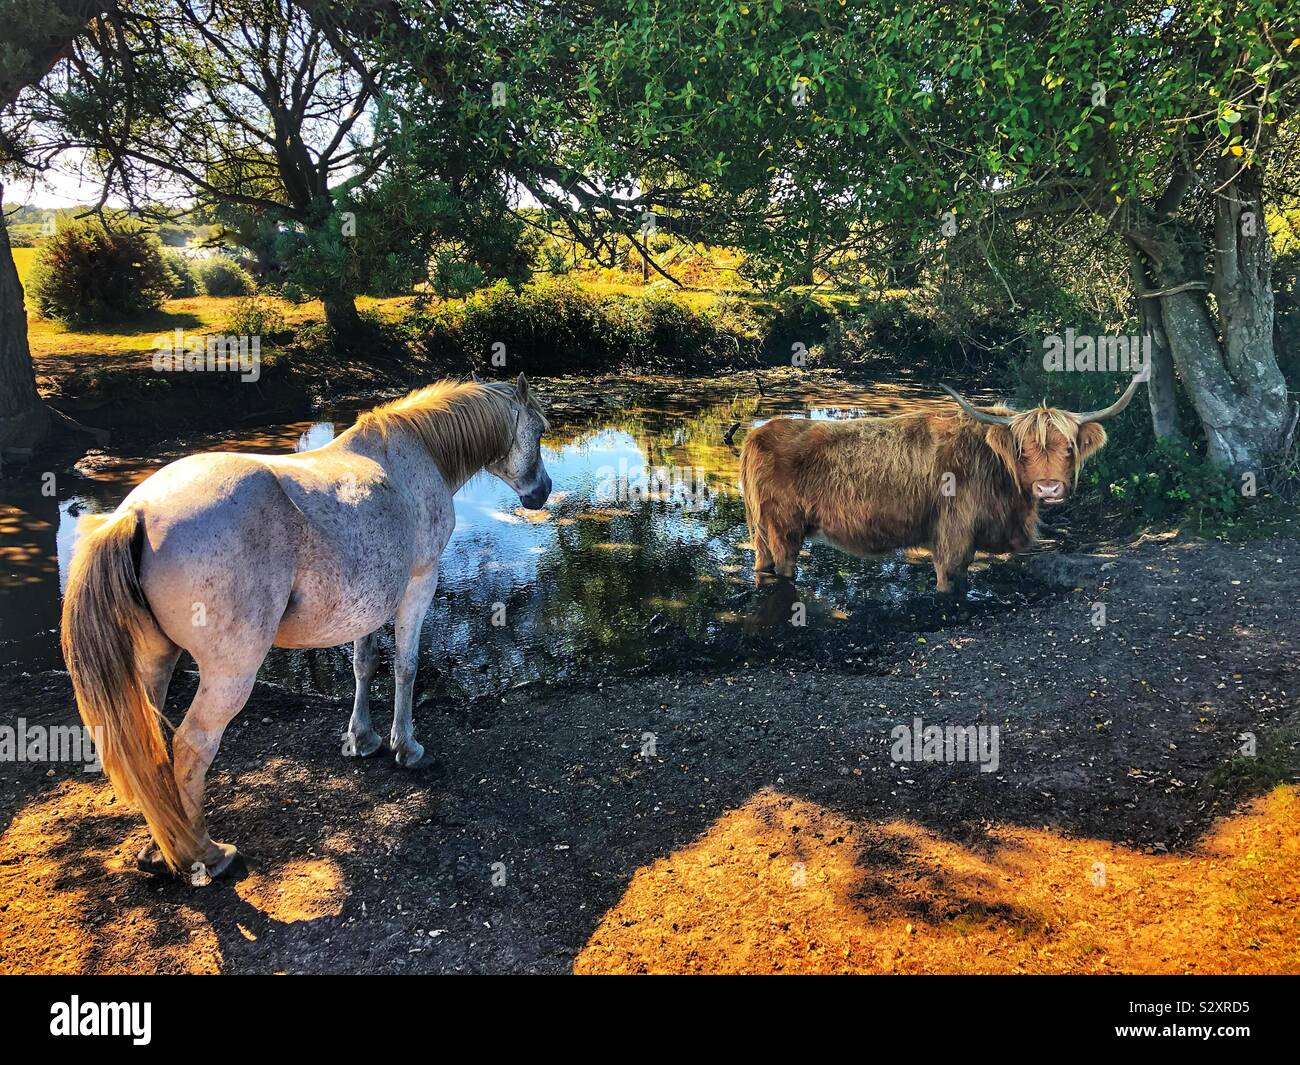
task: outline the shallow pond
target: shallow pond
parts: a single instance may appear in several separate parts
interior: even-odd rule
[[[755,591],[737,479],[738,449],[748,429],[777,414],[832,419],[940,406],[933,389],[902,385],[851,387],[814,375],[778,375],[763,381],[764,395],[752,377],[542,383],[553,426],[542,444],[555,491],[544,511],[525,511],[505,484],[483,474],[456,496],[457,527],[442,560],[440,590],[423,628],[421,691],[477,696],[533,681],[667,667],[791,644],[816,651],[829,624],[849,633],[848,647],[867,646],[884,632],[917,625],[949,606],[933,599],[933,572],[926,558],[897,555],[858,561],[822,544],[809,545],[801,561],[799,583]],[[92,453],[67,472],[29,468],[7,482],[0,510],[0,666],[25,670],[62,668],[57,633],[60,599],[80,515],[113,509],[137,482],[168,461],[202,450],[282,451],[318,448],[351,423],[355,409],[324,411],[317,420]],[[273,650],[260,676],[295,689],[345,697],[351,693],[350,649],[345,647],[308,651]],[[978,569],[972,573],[972,601],[993,606],[1025,594]],[[381,668],[380,685],[391,685],[389,672]]]

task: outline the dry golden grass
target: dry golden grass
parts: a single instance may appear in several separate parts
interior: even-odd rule
[[[1216,826],[1193,852],[1149,855],[1104,841],[1012,826],[995,826],[977,848],[959,844],[914,824],[861,822],[770,789],[718,820],[699,841],[637,872],[620,902],[607,913],[574,964],[581,973],[1300,973],[1300,789],[1282,786]]]

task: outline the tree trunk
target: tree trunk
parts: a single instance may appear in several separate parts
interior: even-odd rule
[[[361,320],[353,296],[340,294],[327,294],[322,297],[327,324],[337,336],[346,336],[355,334],[361,326]]]
[[[1143,337],[1151,337],[1151,364],[1147,393],[1154,434],[1157,439],[1175,439],[1181,436],[1177,416],[1176,387],[1175,371],[1168,339],[1164,329],[1159,298],[1145,298],[1137,294],[1135,298]],[[1135,293],[1150,291],[1156,287],[1148,276],[1139,250],[1129,240],[1128,245],[1129,270]]]
[[[27,322],[23,290],[12,255],[6,226],[0,220],[0,455],[6,450],[25,450],[35,447],[44,437],[49,427],[49,413],[38,394],[28,341]],[[3,184],[0,184],[0,203],[3,203]]]
[[[1144,268],[1135,275],[1135,286],[1144,278],[1157,286],[1154,290],[1137,287],[1139,304],[1159,301],[1161,322],[1172,362],[1204,429],[1210,462],[1235,474],[1260,471],[1269,455],[1285,444],[1292,413],[1272,342],[1271,258],[1257,183],[1243,172],[1217,194],[1214,291],[1220,320],[1211,313],[1203,267],[1206,251],[1198,238],[1178,220],[1155,226],[1141,225],[1126,234],[1142,255]],[[1243,224],[1242,213],[1252,211],[1257,225]],[[1161,398],[1161,411],[1167,411],[1167,400]]]

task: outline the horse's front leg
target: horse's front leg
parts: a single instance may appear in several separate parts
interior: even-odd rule
[[[416,740],[413,724],[413,690],[417,666],[419,641],[423,621],[436,588],[438,569],[434,567],[427,572],[412,578],[406,589],[396,615],[394,664],[395,698],[391,743],[398,764],[407,768],[416,766],[424,756],[424,747]]]
[[[372,729],[369,705],[370,687],[378,665],[378,654],[376,633],[372,633],[355,640],[353,657],[355,684],[354,708],[343,739],[342,754],[348,757],[366,757],[376,752],[382,745],[382,738]]]

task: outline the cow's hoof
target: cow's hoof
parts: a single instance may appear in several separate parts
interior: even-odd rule
[[[341,753],[346,757],[367,757],[379,750],[382,745],[382,739],[378,733],[369,729],[358,735],[349,732],[344,735]]]
[[[424,746],[413,740],[410,744],[397,746],[395,753],[396,763],[401,767],[411,769],[419,767],[424,762],[425,752]]]

